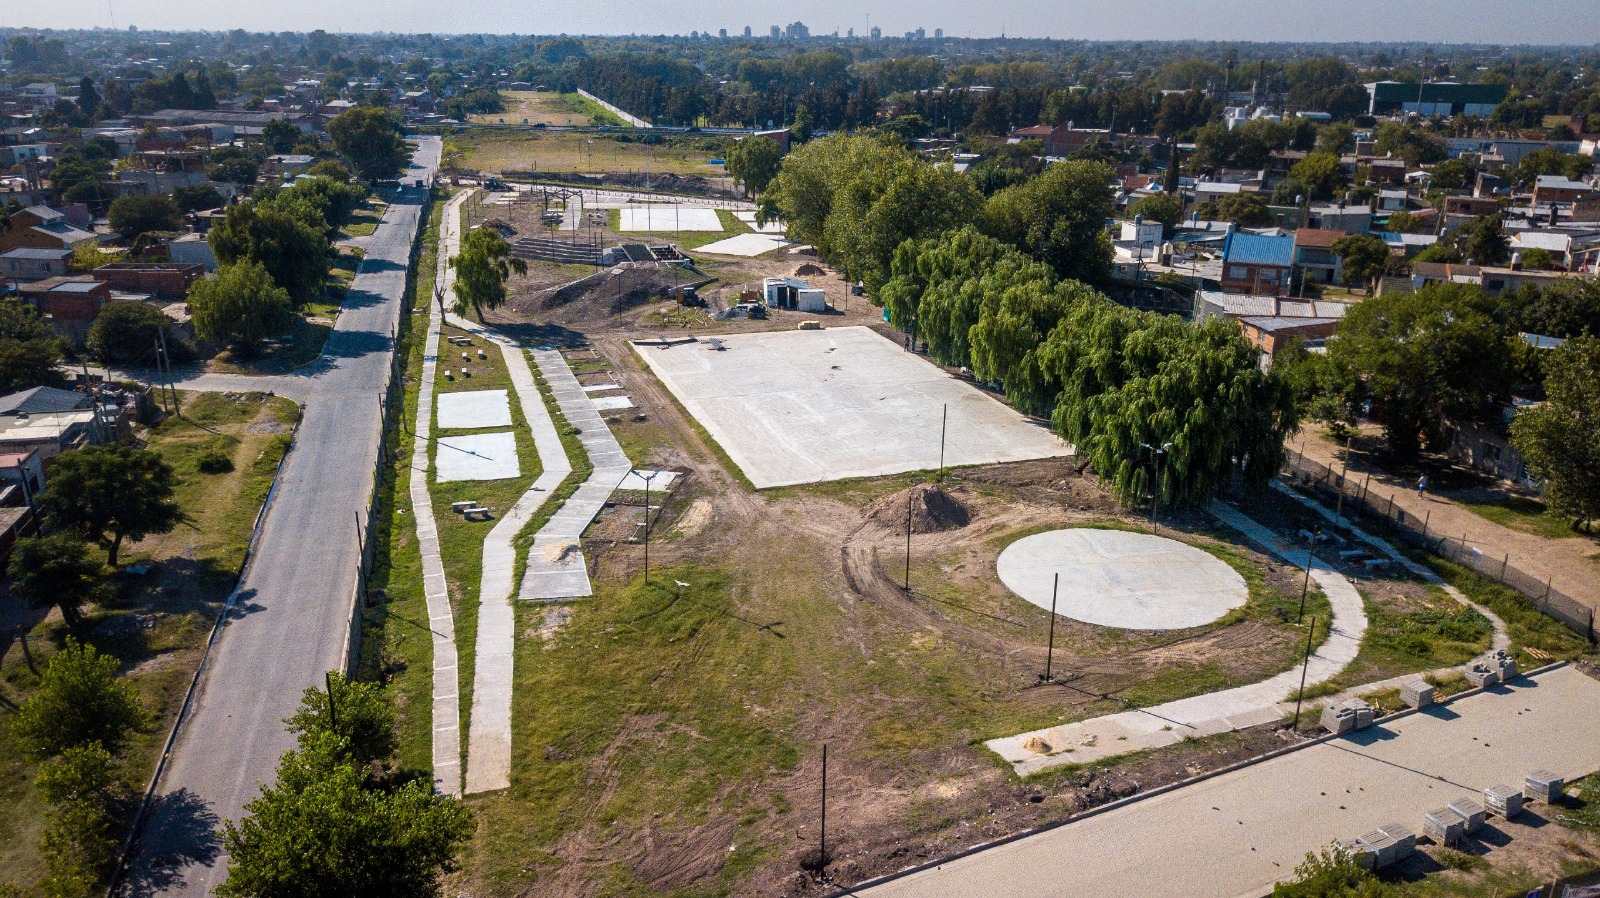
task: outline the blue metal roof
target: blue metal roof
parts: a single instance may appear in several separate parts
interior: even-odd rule
[[[1225,263],[1288,267],[1292,266],[1294,240],[1293,236],[1268,236],[1238,232],[1229,235],[1223,250]]]

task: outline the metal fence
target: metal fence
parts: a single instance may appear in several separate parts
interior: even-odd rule
[[[1431,524],[1429,517],[1419,518],[1394,502],[1393,495],[1381,496],[1369,493],[1370,475],[1364,480],[1331,469],[1292,450],[1281,473],[1284,479],[1309,489],[1325,502],[1352,518],[1359,517],[1368,522],[1382,521],[1388,533],[1407,543],[1464,566],[1523,595],[1540,611],[1562,623],[1594,643],[1600,635],[1597,631],[1594,609],[1553,588],[1550,578],[1535,578],[1511,563],[1510,555],[1473,542],[1464,534],[1457,536],[1442,532]]]

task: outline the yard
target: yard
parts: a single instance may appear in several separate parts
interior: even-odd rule
[[[670,137],[651,144],[636,136],[569,132],[506,132],[479,129],[459,132],[445,137],[445,166],[493,172],[667,173],[715,178],[725,176],[722,167],[707,164],[721,154],[721,142],[715,139]]]
[[[137,736],[128,750],[127,778],[136,790],[144,787],[200,660],[204,642],[239,573],[258,512],[269,491],[300,411],[288,400],[249,393],[232,399],[219,394],[182,394],[184,413],[137,434],[175,469],[178,476],[177,497],[189,518],[171,533],[154,536],[124,548],[125,565],[150,564],[148,574],[111,573],[104,602],[88,610],[80,638],[121,660],[125,673],[157,716],[156,726]],[[28,886],[42,874],[36,847],[44,802],[33,785],[36,767],[21,756],[8,728],[0,727],[0,882]],[[39,665],[59,648],[68,633],[57,612],[32,611],[9,597],[1,600],[0,704],[23,702],[39,680],[14,632],[26,629],[33,661]],[[234,468],[226,473],[204,474],[196,466],[201,455],[216,450],[229,456]]]
[[[507,124],[571,126],[608,125],[621,126],[626,123],[596,103],[576,93],[560,93],[553,91],[501,91],[500,95],[505,108],[503,112],[470,115],[469,121],[480,124]]]

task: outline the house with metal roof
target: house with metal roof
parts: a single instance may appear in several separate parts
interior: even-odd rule
[[[1290,236],[1268,236],[1235,231],[1229,235],[1223,246],[1223,270],[1221,282],[1224,291],[1242,293],[1275,295],[1287,287],[1294,256],[1294,238]]]
[[[18,247],[0,253],[0,275],[17,282],[28,282],[67,275],[67,261],[72,251],[64,248]]]

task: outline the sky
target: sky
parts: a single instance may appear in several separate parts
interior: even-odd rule
[[[922,26],[931,38],[936,27],[953,37],[1009,36],[1096,39],[1295,41],[1419,41],[1508,44],[1600,43],[1600,0],[988,0],[979,4],[966,0],[739,0],[585,0],[576,4],[537,0],[235,0],[0,0],[0,25],[46,28],[128,27],[183,30],[310,31],[567,34],[686,34],[694,30],[740,34],[747,24],[760,36],[772,25],[800,20],[816,35],[853,28],[861,35],[873,24],[894,35]]]

